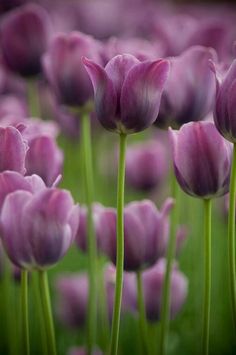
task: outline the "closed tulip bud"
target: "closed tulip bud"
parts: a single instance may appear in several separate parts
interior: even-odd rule
[[[217,79],[216,101],[214,109],[214,121],[217,128],[222,135],[228,140],[233,143],[236,143],[236,60],[234,60],[232,64],[221,83]]]
[[[0,218],[1,232],[4,247],[11,261],[17,266],[28,269],[45,269],[57,263],[64,255],[74,240],[75,234],[78,227],[78,206],[73,205],[73,200],[69,192],[53,188],[54,189],[44,189],[33,194],[27,191],[17,191],[13,192],[6,197],[3,204]],[[11,218],[14,214],[14,220]]]
[[[180,127],[183,124],[192,121],[198,121],[204,119],[213,107],[213,103],[215,92],[215,81],[214,76],[209,66],[209,60],[216,60],[216,54],[213,49],[211,49],[199,46],[195,46],[188,49],[179,56],[170,60],[171,66],[170,74],[165,87],[162,97],[159,115],[156,122],[157,126],[163,128],[167,128],[170,126],[174,128]]]
[[[168,168],[167,157],[167,153],[164,147],[161,143],[154,141],[138,144],[131,146],[127,149],[126,160],[126,180],[129,185],[135,189],[147,191],[151,190],[159,186],[167,174]]]
[[[179,131],[170,130],[170,139],[172,147],[173,162],[176,177],[182,189],[187,193],[193,196],[206,199],[221,196],[227,193],[229,189],[230,172],[232,153],[232,145],[223,139],[215,127],[214,123],[210,122],[192,122],[182,126]]]
[[[26,154],[28,147],[21,134],[16,128],[10,126],[5,128],[0,127],[0,172],[7,170],[11,170],[16,171],[22,174],[25,174],[25,160]]]
[[[161,301],[162,297],[165,274],[165,260],[163,259],[149,269],[144,271],[142,275],[143,281],[143,288],[145,304],[146,312],[147,319],[151,322],[155,322],[160,320],[162,303]],[[176,316],[181,309],[185,301],[187,296],[188,286],[188,281],[184,274],[178,270],[177,265],[171,270],[170,293],[170,315],[172,319]]]
[[[161,97],[169,71],[169,65],[168,61],[160,59],[155,61],[149,61],[141,62],[135,57],[131,55],[125,54],[123,55],[118,55],[111,59],[104,68],[91,60],[84,58],[83,61],[92,82],[94,91],[96,114],[101,124],[108,130],[126,134],[142,131],[150,126],[155,120],[158,115]]]
[[[47,136],[39,136],[41,137],[36,137],[29,141],[29,149],[26,156],[26,167],[27,175],[36,174],[41,176],[47,186],[52,186],[52,185],[59,174],[61,173],[63,161],[63,154],[59,147],[58,147],[54,138]]]
[[[51,43],[47,52],[43,58],[43,64],[45,73],[52,89],[55,93],[60,102],[66,105],[74,107],[78,107],[83,105],[92,98],[92,86],[81,60],[81,56],[88,56],[96,60],[100,59],[97,42],[91,37],[78,32],[73,32],[67,35],[58,35]]]
[[[47,12],[39,6],[34,4],[28,4],[7,14],[2,23],[1,32],[1,47],[4,60],[9,68],[13,71],[25,77],[28,77],[36,75],[41,71],[41,57],[47,48],[49,37],[50,27],[50,23]]]
[[[127,271],[135,271],[146,268],[155,263],[158,259],[164,255],[165,251],[166,241],[168,237],[169,229],[169,224],[168,215],[173,204],[172,199],[167,199],[161,210],[159,212],[152,201],[146,200],[139,202],[133,202],[127,205],[124,210],[124,269]],[[99,246],[102,251],[110,257],[111,261],[115,264],[116,262],[116,211],[112,209],[106,209],[101,214],[99,219],[100,225],[100,233],[98,233],[99,242]]]

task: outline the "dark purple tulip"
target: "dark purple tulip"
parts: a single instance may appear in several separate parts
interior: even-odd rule
[[[33,194],[27,191],[17,191],[13,192],[6,197],[3,204],[0,218],[1,228],[1,235],[5,249],[10,259],[16,266],[29,269],[45,269],[57,263],[64,255],[74,240],[75,234],[78,227],[78,206],[74,205],[73,200],[69,192],[53,188],[54,189],[44,189]],[[14,219],[11,218],[14,214]]]
[[[17,9],[7,14],[3,20],[1,28],[1,46],[3,57],[8,67],[13,71],[25,77],[37,75],[41,69],[41,56],[46,50],[48,44],[50,28],[50,23],[47,12],[40,6],[33,4],[28,4]]]
[[[87,56],[92,58],[97,61],[100,60],[98,43],[91,37],[78,32],[73,32],[67,35],[62,34],[57,36],[51,43],[47,52],[43,58],[43,62],[44,70],[51,87],[61,103],[69,106],[73,106],[77,107],[83,105],[92,98],[92,86],[85,69],[81,61],[81,56]]]
[[[144,301],[145,299],[146,314],[147,318],[150,322],[154,322],[160,320],[162,302],[161,301],[164,281],[165,275],[165,261],[166,260],[162,259],[150,269],[144,271],[142,275],[143,281]],[[175,317],[182,307],[186,299],[187,295],[188,286],[188,282],[186,278],[183,273],[179,271],[177,267],[173,267],[171,275],[170,300],[170,312],[172,320]]]
[[[16,128],[10,126],[5,128],[0,127],[0,172],[7,170],[11,170],[16,171],[22,174],[25,174],[25,160],[26,154],[28,147],[21,134]]]
[[[110,60],[104,68],[95,62],[85,58],[83,60],[85,66],[93,84],[95,100],[96,113],[100,122],[106,129],[120,133],[130,133],[142,131],[151,125],[155,120],[159,112],[160,100],[169,71],[169,65],[168,61],[160,59],[155,61],[149,61],[141,62],[132,55],[125,54],[123,55],[118,55]]]
[[[170,130],[170,138],[172,146],[173,160],[174,168],[176,177],[182,189],[187,193],[193,196],[201,198],[209,198],[221,196],[228,192],[229,188],[230,173],[232,152],[232,145],[223,139],[215,127],[214,123],[210,122],[192,122],[183,125],[179,131]]]
[[[131,146],[127,149],[126,160],[126,183],[135,189],[147,191],[159,186],[163,181],[167,174],[168,170],[167,153],[164,146],[160,142],[154,141],[148,141],[150,142],[141,143]]]
[[[127,271],[136,271],[153,265],[158,259],[164,255],[166,243],[169,231],[169,224],[168,215],[173,204],[171,199],[168,198],[159,212],[152,201],[146,200],[139,202],[133,202],[127,205],[124,210],[124,269]],[[97,226],[97,232],[99,240],[99,246],[102,251],[110,257],[111,260],[115,265],[116,261],[116,211],[113,209],[104,209],[100,216],[99,222],[100,226],[100,232],[99,230],[99,226]]]
[[[39,136],[41,137],[36,137],[29,141],[29,149],[27,152],[25,164],[26,168],[27,175],[35,174],[39,175],[43,179],[47,186],[52,186],[55,180],[62,170],[63,158],[63,154],[57,145],[55,140],[51,137],[47,136]]]
[[[216,126],[219,131],[225,138],[231,142],[236,143],[236,60],[234,60],[223,80],[221,83],[217,80],[216,101],[214,111],[214,121]]]
[[[188,49],[179,56],[171,59],[171,70],[162,97],[159,115],[156,122],[157,126],[167,128],[171,126],[174,128],[179,127],[183,124],[192,121],[198,121],[203,119],[209,113],[213,106],[213,102],[215,93],[215,82],[214,75],[210,69],[209,64],[209,60],[216,60],[216,54],[213,49],[199,46],[195,46]]]

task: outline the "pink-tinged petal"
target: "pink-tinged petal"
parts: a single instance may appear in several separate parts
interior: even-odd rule
[[[72,239],[74,240],[78,229],[79,228],[80,212],[79,214],[80,209],[79,205],[74,205],[76,206],[73,206],[68,217],[68,222],[70,226],[72,235]]]
[[[116,124],[114,118],[116,114],[117,108],[117,95],[114,88],[113,84],[111,80],[108,76],[105,70],[98,64],[86,58],[81,58],[84,64],[92,83],[94,91],[95,106],[97,115],[100,122],[106,129],[113,130],[116,128]]]
[[[125,127],[125,131],[130,132],[138,132],[150,126],[156,119],[158,115],[160,104],[160,100],[169,71],[169,62],[165,60],[158,60],[154,62],[149,62],[149,61],[138,64],[131,68],[127,75],[122,88],[120,101],[121,109],[121,124]]]
[[[7,196],[5,200],[2,208],[0,220],[1,230],[1,234],[4,246],[7,253],[12,262],[16,265],[20,267],[27,267],[31,264],[32,260],[31,246],[28,241],[23,232],[23,223],[26,223],[22,218],[25,206],[32,197],[31,193],[27,191],[16,191],[11,193]]]
[[[46,186],[44,182],[41,177],[35,174],[34,174],[30,176],[27,176],[24,178],[27,183],[29,183],[31,190],[32,194],[33,193],[37,192],[46,188]]]
[[[10,126],[5,128],[0,127],[0,171],[11,170],[17,171],[23,175],[25,172],[25,160],[26,154],[28,147],[18,130],[15,128]]]

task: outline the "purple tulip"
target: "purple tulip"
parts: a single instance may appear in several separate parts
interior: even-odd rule
[[[151,201],[147,200],[139,202],[132,202],[125,207],[124,214],[124,269],[127,271],[136,271],[153,265],[158,259],[164,255],[169,231],[169,224],[168,215],[173,204],[172,199],[167,199],[159,212],[156,207]],[[111,260],[115,265],[116,261],[116,211],[113,209],[104,209],[100,216],[97,231],[99,242],[99,247],[104,253],[110,257]]]
[[[16,171],[22,174],[26,173],[25,172],[25,160],[26,154],[28,147],[21,134],[16,128],[10,126],[5,128],[0,127],[0,172],[7,170],[11,170]]]
[[[217,80],[216,101],[214,112],[214,118],[215,124],[220,133],[228,140],[231,142],[236,143],[236,60],[234,60],[223,80],[221,83]]]
[[[85,66],[93,84],[95,100],[95,104],[97,116],[100,122],[106,129],[120,133],[130,133],[142,131],[151,125],[155,120],[159,112],[160,100],[169,71],[169,65],[168,61],[160,59],[155,61],[149,61],[141,62],[132,55],[125,54],[123,55],[118,55],[110,60],[104,68],[95,62],[85,58],[83,60]]]
[[[30,141],[37,137],[46,136],[44,135],[49,136],[56,139],[59,133],[59,129],[58,125],[54,122],[47,121],[47,122],[40,119],[35,118],[32,120],[33,119],[28,119],[16,125],[16,127],[21,133],[25,140],[29,142]]]
[[[92,98],[92,86],[87,74],[81,61],[81,56],[88,56],[99,61],[99,48],[97,42],[91,37],[78,32],[73,32],[67,35],[59,35],[52,41],[47,53],[43,56],[43,64],[45,73],[50,84],[53,90],[61,103],[69,106],[73,106],[77,107],[85,104],[88,100]]]
[[[210,111],[212,109],[215,92],[215,82],[214,75],[210,69],[209,64],[209,60],[216,60],[216,54],[213,49],[211,49],[199,46],[195,46],[188,49],[178,57],[176,57],[171,60],[171,70],[162,97],[159,115],[156,122],[157,126],[167,128],[171,126],[174,128],[179,127],[183,124],[192,121],[198,121],[203,119]]]
[[[57,145],[55,140],[51,137],[47,136],[39,136],[41,137],[36,137],[29,141],[29,149],[26,156],[25,166],[26,166],[27,175],[36,174],[42,177],[47,186],[52,186],[57,176],[61,173],[63,160],[63,154]]]
[[[143,281],[143,286],[146,314],[147,318],[150,322],[154,322],[160,320],[162,302],[161,302],[163,286],[164,282],[165,274],[165,261],[166,260],[162,259],[151,268],[144,271],[142,275]],[[170,314],[172,319],[176,316],[182,307],[186,299],[187,295],[188,286],[188,282],[186,278],[183,273],[178,270],[176,265],[172,270],[171,274],[170,303]]]
[[[40,72],[41,68],[40,60],[47,47],[49,38],[50,27],[50,23],[47,12],[40,6],[33,4],[27,4],[7,14],[3,20],[1,30],[1,46],[4,59],[8,67],[13,71],[25,77],[37,75]]]
[[[27,191],[16,191],[9,194],[5,199],[2,208],[0,219],[2,240],[7,254],[12,262],[17,266],[28,269],[45,269],[55,264],[64,256],[74,239],[76,231],[78,227],[78,206],[73,205],[73,200],[69,192],[53,188],[54,189],[44,189],[33,194]]]
[[[154,141],[151,141],[139,144],[131,146],[127,149],[126,160],[126,178],[127,184],[136,189],[141,190],[147,191],[159,186],[167,175],[168,169],[167,157],[167,153],[164,146],[160,142]]]
[[[176,177],[182,189],[187,193],[193,196],[208,199],[208,198],[221,196],[228,192],[229,188],[230,173],[232,152],[232,145],[223,139],[216,129],[214,124],[210,122],[192,122],[182,126],[179,131],[170,130],[170,138],[172,146],[173,160],[174,168]]]
[[[16,118],[12,121],[15,122],[20,121],[18,120],[23,120],[28,116],[28,112],[26,102],[18,97],[13,95],[1,95],[0,98],[0,117],[1,127],[2,125],[2,121],[4,121],[5,116],[9,116],[9,115],[13,117],[16,116]]]

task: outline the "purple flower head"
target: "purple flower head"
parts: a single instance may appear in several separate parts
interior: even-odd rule
[[[0,100],[0,113],[1,127],[2,125],[2,121],[4,121],[5,116],[16,116],[15,120],[12,122],[16,122],[20,120],[20,119],[23,120],[28,116],[28,112],[26,102],[18,97],[13,95],[1,95]]]
[[[61,34],[54,38],[49,47],[48,51],[43,58],[43,64],[45,73],[52,89],[55,93],[59,101],[65,105],[77,107],[83,105],[92,98],[92,86],[85,69],[81,61],[81,56],[87,56],[92,58],[97,61],[100,60],[98,43],[91,37],[78,32],[73,32],[67,35]]]
[[[185,123],[192,121],[197,121],[201,120],[209,113],[212,108],[215,92],[215,82],[214,75],[210,69],[209,64],[209,60],[216,60],[216,54],[213,49],[203,47],[199,46],[195,46],[188,49],[179,56],[172,59],[171,62],[171,69],[169,77],[162,96],[159,115],[156,122],[157,126],[167,128],[171,126],[175,128],[180,126]]]
[[[143,280],[144,300],[145,300],[146,314],[147,318],[150,322],[154,322],[160,320],[161,310],[161,301],[163,289],[164,280],[165,276],[165,261],[166,260],[162,259],[152,267],[144,271],[142,276]],[[170,291],[171,295],[170,300],[170,306],[171,318],[174,318],[178,313],[182,307],[185,301],[187,296],[188,286],[188,282],[186,278],[183,273],[178,270],[177,265],[172,269],[171,276],[171,287]]]
[[[18,190],[9,194],[5,199],[3,204],[0,218],[1,232],[4,247],[11,261],[18,267],[30,269],[34,268],[39,269],[45,269],[55,264],[64,256],[74,239],[76,231],[78,227],[78,206],[74,205],[73,200],[69,192],[53,188],[51,189],[43,189],[33,194],[27,191]],[[14,220],[11,218],[14,214]]]
[[[63,161],[63,154],[57,145],[55,139],[45,135],[41,135],[43,136],[36,137],[29,141],[29,149],[26,156],[26,163],[25,161],[27,175],[36,174],[42,177],[47,186],[52,186],[57,176],[61,173]]]
[[[173,203],[172,199],[167,199],[162,208],[159,212],[152,201],[146,200],[139,202],[132,202],[125,207],[124,214],[124,247],[125,251],[124,262],[124,269],[127,271],[136,271],[153,265],[158,259],[164,255],[166,242],[169,230],[169,224],[168,215]],[[115,265],[116,261],[116,211],[112,209],[105,209],[100,216],[100,229],[99,246],[104,253],[110,257],[111,260]]]
[[[214,109],[214,121],[216,126],[219,131],[225,138],[231,142],[236,143],[236,60],[234,60],[224,78],[221,83],[216,78],[217,84],[216,97],[216,101]]]
[[[100,122],[106,129],[120,133],[132,133],[142,131],[151,125],[155,120],[159,112],[160,100],[169,71],[169,65],[168,61],[160,59],[155,61],[149,61],[141,62],[132,55],[125,54],[118,55],[111,59],[104,68],[89,59],[83,58],[84,64],[93,84],[95,101],[95,105],[97,116]]]
[[[228,192],[229,188],[229,184],[232,152],[232,145],[223,139],[215,127],[214,123],[210,122],[192,122],[182,126],[179,131],[170,130],[170,139],[172,147],[173,161],[175,173],[177,179],[182,189],[187,193],[193,196],[201,198],[209,198],[221,196]]]
[[[3,20],[1,28],[1,46],[3,57],[8,67],[13,71],[25,77],[37,75],[40,72],[41,68],[40,60],[47,47],[49,38],[50,27],[50,23],[47,12],[40,6],[33,4],[27,4],[7,14]]]
[[[167,157],[167,153],[165,149],[164,145],[159,142],[155,141],[151,141],[139,144],[131,146],[127,149],[126,162],[126,178],[127,184],[135,189],[147,191],[151,190],[156,187],[160,186],[167,174],[168,168]]]
[[[4,128],[0,126],[0,172],[7,170],[11,170],[16,171],[22,174],[25,174],[25,162],[26,154],[28,147],[22,136],[19,131],[15,128],[11,126]]]

